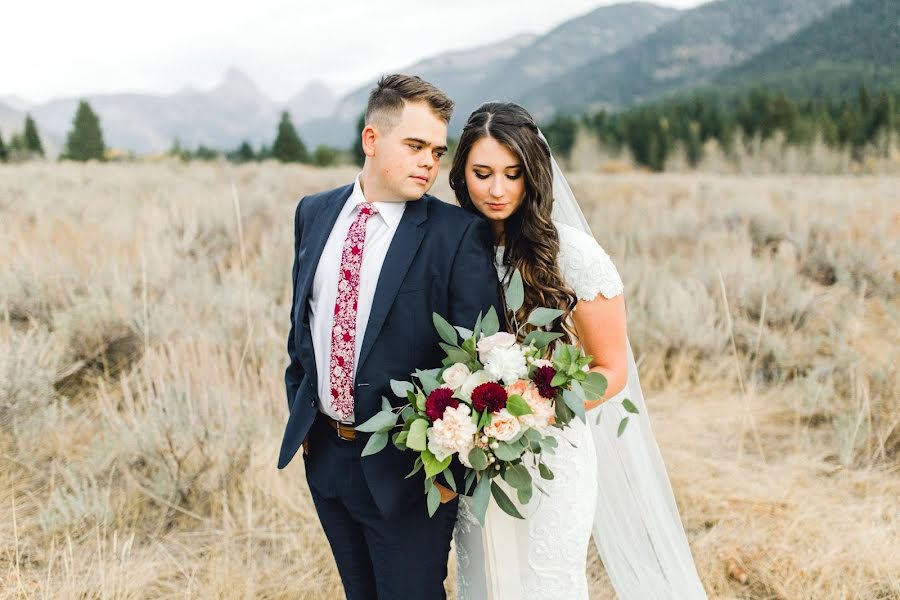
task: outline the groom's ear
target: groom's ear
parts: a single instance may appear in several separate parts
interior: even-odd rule
[[[371,157],[375,155],[375,150],[376,140],[380,135],[376,128],[371,124],[366,125],[361,133],[361,140],[362,148],[366,156]]]

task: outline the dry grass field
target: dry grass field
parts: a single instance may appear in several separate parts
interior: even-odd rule
[[[92,598],[341,599],[335,567],[307,493],[301,460],[278,472],[275,465],[287,409],[282,385],[289,306],[293,207],[300,195],[351,181],[354,170],[261,165],[179,164],[0,164],[0,546],[0,598]],[[702,579],[711,598],[771,599],[900,598],[900,280],[900,176],[741,176],[627,173],[570,177],[598,237],[625,279],[630,332],[654,424]],[[595,554],[589,566],[593,599],[614,598]],[[444,178],[436,193],[450,198]]]

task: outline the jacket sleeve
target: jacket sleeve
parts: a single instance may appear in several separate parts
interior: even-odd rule
[[[450,285],[449,314],[444,317],[452,324],[472,329],[479,313],[485,315],[490,307],[494,307],[502,327],[506,320],[504,316],[504,304],[496,269],[493,263],[494,250],[489,223],[484,218],[472,221],[464,233],[452,266]]]
[[[302,227],[300,207],[302,203],[302,199],[296,208],[294,222],[294,247],[293,264],[291,276],[292,280],[292,300],[290,318],[290,329],[287,340],[287,347],[289,362],[285,372],[285,381],[289,413],[298,388],[304,377],[304,370],[299,361],[295,340],[295,313],[297,300],[297,288],[299,268],[299,253]]]

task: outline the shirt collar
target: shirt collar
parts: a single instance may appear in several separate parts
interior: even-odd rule
[[[377,201],[372,203],[386,224],[392,227],[401,219],[406,207],[406,202],[385,202]],[[357,175],[354,185],[353,190],[346,203],[344,209],[348,214],[355,213],[357,205],[367,201],[361,188],[360,178],[361,173]]]

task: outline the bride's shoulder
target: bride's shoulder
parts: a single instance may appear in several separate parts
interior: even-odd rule
[[[623,293],[624,287],[615,264],[606,252],[590,234],[562,223],[554,222],[558,233],[560,244],[558,263],[563,277],[575,293],[579,300],[593,300],[599,292],[608,299]]]

